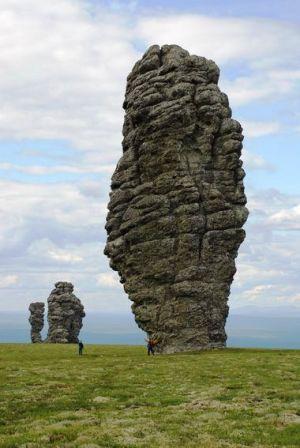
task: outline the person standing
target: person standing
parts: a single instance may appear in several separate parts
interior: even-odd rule
[[[153,355],[155,354],[154,351],[155,344],[156,346],[157,344],[159,342],[151,338],[147,339],[144,340],[147,342],[147,347],[148,357],[151,353]]]
[[[78,344],[79,351],[79,355],[82,355],[83,354],[83,350],[84,346],[81,340],[80,340]]]

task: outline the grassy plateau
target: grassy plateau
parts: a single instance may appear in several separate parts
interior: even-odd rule
[[[69,447],[75,448],[174,447],[300,447],[300,350],[227,349],[184,354],[148,356],[144,347],[87,345],[83,357],[78,357],[76,345],[18,344],[0,344],[0,447],[20,448]]]

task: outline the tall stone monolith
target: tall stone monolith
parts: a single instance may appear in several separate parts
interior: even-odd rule
[[[85,315],[83,306],[80,301],[73,293],[73,287],[72,283],[66,282],[57,282],[48,299],[48,322],[49,326],[47,339],[46,342],[53,343],[77,343],[80,330],[82,327],[82,320]]]
[[[31,327],[31,339],[32,343],[41,343],[42,339],[41,332],[44,326],[44,315],[45,307],[44,303],[40,302],[32,302],[29,307],[30,315],[29,320]]]
[[[244,172],[240,158],[243,138],[241,125],[232,118],[227,96],[218,87],[219,69],[213,61],[193,55],[175,45],[155,46],[149,48],[141,60],[136,63],[128,77],[124,107],[126,112],[123,129],[123,154],[112,177],[111,192],[106,226],[108,237],[105,252],[110,259],[111,267],[118,271],[125,290],[133,303],[132,307],[137,324],[152,337],[159,339],[158,350],[165,353],[225,346],[226,336],[224,328],[228,312],[228,297],[235,270],[235,258],[246,233],[241,229],[248,216],[243,184]]]

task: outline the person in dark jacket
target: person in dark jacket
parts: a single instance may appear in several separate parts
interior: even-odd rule
[[[79,351],[79,355],[82,355],[83,354],[83,350],[84,346],[82,342],[83,341],[79,341],[78,345]]]

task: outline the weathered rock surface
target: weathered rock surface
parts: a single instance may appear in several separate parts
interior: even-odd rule
[[[178,46],[168,45],[161,47],[155,45],[149,48],[141,60],[136,63],[128,78],[124,107],[126,112],[123,130],[123,154],[112,177],[111,192],[106,226],[108,237],[105,253],[111,260],[111,267],[119,272],[125,290],[132,301],[136,322],[151,337],[159,338],[160,343],[158,347],[161,352],[172,352],[224,346],[226,342],[225,325],[228,309],[227,302],[235,270],[235,260],[238,249],[245,236],[242,227],[248,217],[243,182],[244,172],[240,158],[243,138],[241,125],[232,118],[227,96],[218,87],[219,69],[214,62],[203,57],[193,56]]]
[[[48,322],[49,326],[47,339],[46,342],[53,343],[77,343],[79,334],[82,327],[82,320],[85,315],[83,306],[80,301],[73,293],[73,287],[72,283],[66,282],[57,282],[48,299]]]
[[[31,327],[31,339],[32,343],[38,343],[42,342],[41,332],[44,326],[44,315],[45,307],[44,303],[40,302],[32,302],[29,307],[30,315],[29,320]]]

